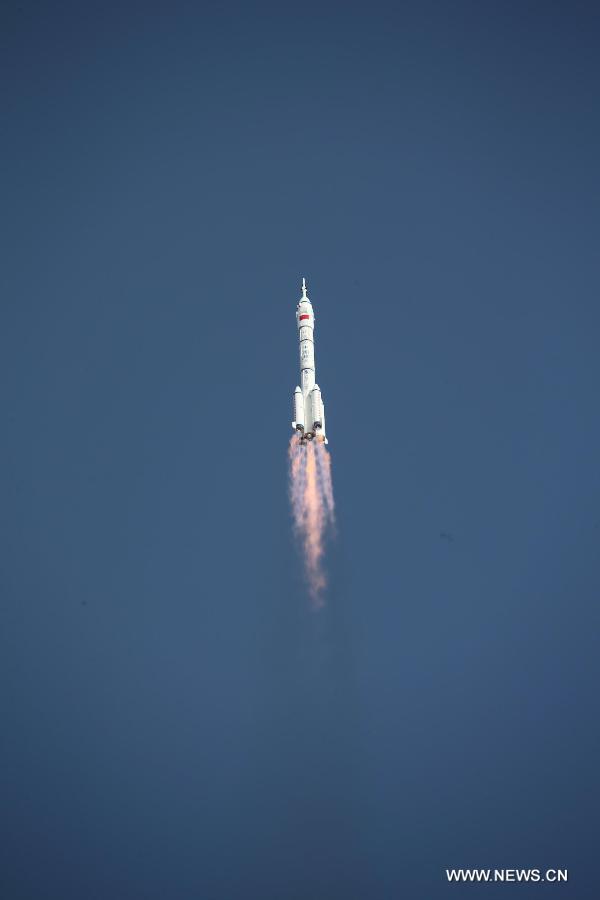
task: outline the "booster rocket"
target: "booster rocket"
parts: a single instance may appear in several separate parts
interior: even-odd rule
[[[296,387],[293,400],[293,416],[292,426],[298,433],[301,441],[316,439],[328,443],[325,428],[325,411],[320,389],[315,382],[314,327],[314,314],[312,305],[306,291],[306,280],[302,278],[302,295],[298,302],[296,312],[300,357],[300,377],[301,385]]]

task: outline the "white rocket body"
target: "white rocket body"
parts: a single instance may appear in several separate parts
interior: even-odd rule
[[[294,418],[291,426],[298,431],[303,440],[316,438],[328,443],[325,430],[325,411],[319,387],[315,382],[314,329],[314,314],[311,302],[306,293],[306,283],[303,277],[302,284],[302,295],[297,305],[296,316],[299,341],[300,363],[300,386],[296,387],[293,400]]]

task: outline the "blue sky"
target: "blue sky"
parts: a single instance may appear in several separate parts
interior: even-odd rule
[[[2,890],[11,900],[89,898],[446,897],[446,866],[567,866],[572,876],[563,896],[594,897],[595,874],[600,486],[598,243],[598,21],[590,4],[355,4],[5,5],[2,15],[3,243],[0,374],[5,420],[2,477],[2,808]],[[286,450],[297,369],[296,303],[303,274],[315,308],[317,376],[325,398],[340,534],[330,553],[331,596],[322,616],[311,615],[292,538],[286,492]]]

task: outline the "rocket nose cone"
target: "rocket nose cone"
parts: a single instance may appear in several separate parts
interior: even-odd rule
[[[320,391],[319,385],[317,384],[315,384],[312,389],[313,391],[317,390]]]
[[[295,393],[302,393],[301,388],[298,386],[296,386],[295,391]]]

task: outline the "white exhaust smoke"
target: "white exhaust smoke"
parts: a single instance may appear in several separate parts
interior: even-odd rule
[[[305,573],[313,606],[317,608],[322,606],[327,582],[324,570],[324,560],[325,542],[328,531],[332,530],[335,523],[335,514],[330,457],[324,442],[317,438],[302,442],[296,432],[291,439],[289,447],[290,475],[290,496],[295,533],[299,541],[303,557]]]

